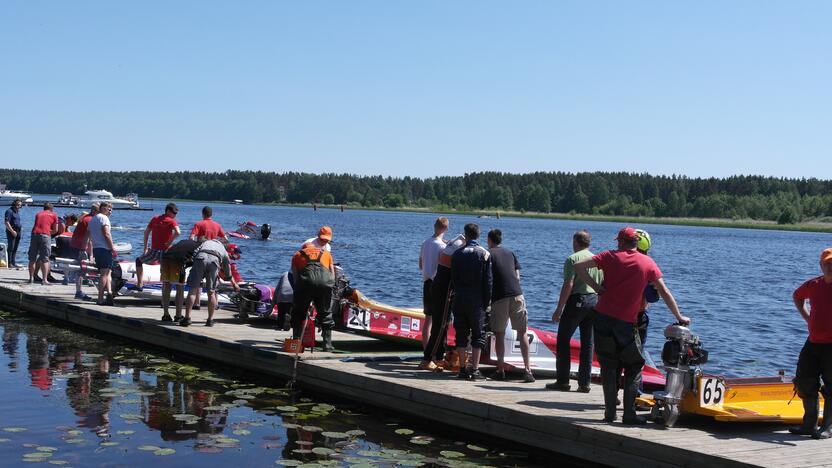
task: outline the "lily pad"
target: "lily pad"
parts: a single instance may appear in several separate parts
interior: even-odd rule
[[[44,459],[52,457],[54,455],[50,452],[34,452],[32,453],[27,453],[23,455],[24,458],[37,459]]]
[[[46,446],[40,446],[36,448],[37,451],[44,452],[54,452],[58,450],[56,447]]]
[[[411,438],[410,443],[418,445],[429,445],[432,441],[428,439],[416,438]]]
[[[301,425],[292,423],[284,423],[283,426],[286,429],[296,429],[301,428]]]
[[[251,431],[244,429],[238,429],[233,431],[233,434],[236,435],[243,436],[252,434],[251,433]]]
[[[161,449],[162,448],[157,446],[151,445],[144,445],[137,447],[138,450],[145,451],[156,451]]]
[[[287,459],[283,459],[279,460],[276,460],[275,463],[277,465],[287,466],[291,467],[295,467],[299,466],[303,464],[303,462],[297,460]]]
[[[85,442],[85,439],[79,438],[73,438],[71,439],[67,439],[63,442],[65,442],[69,444],[79,444]]]
[[[363,436],[367,433],[365,431],[357,429],[353,430],[351,430],[344,432],[351,437],[358,437]]]
[[[171,455],[177,452],[175,451],[177,450],[170,448],[161,448],[158,450],[154,451],[154,455],[160,456],[164,456]]]
[[[327,456],[334,453],[336,451],[326,447],[315,447],[312,449],[312,453],[322,456]]]
[[[322,432],[323,430],[323,428],[316,426],[302,426],[301,429],[308,432]]]
[[[0,438],[0,443],[10,442],[11,440],[12,439],[4,438]]]
[[[28,430],[26,428],[18,427],[7,427],[2,429],[4,432],[13,433],[18,433],[23,432]]]
[[[482,452],[487,452],[489,449],[475,445],[471,444],[470,444],[466,446],[468,447],[467,448],[473,451]]]
[[[107,447],[120,445],[120,443],[119,442],[111,441],[107,441],[109,442],[104,442],[100,444],[100,446]]]
[[[229,444],[239,444],[239,439],[232,438],[226,437],[219,437],[215,439],[218,443]]]
[[[401,428],[403,429],[399,429],[395,430],[395,433],[401,435],[411,435],[415,432],[413,430],[409,429]]]
[[[452,459],[455,458],[461,458],[465,457],[465,454],[460,452],[448,450],[444,450],[440,452],[441,456]]]
[[[56,465],[65,465],[69,464],[69,462],[65,460],[51,460],[50,459],[49,464]]]
[[[131,435],[135,433],[135,431],[131,430],[121,430],[116,432],[119,435]]]
[[[275,409],[282,412],[296,412],[300,409],[294,406],[276,406]]]

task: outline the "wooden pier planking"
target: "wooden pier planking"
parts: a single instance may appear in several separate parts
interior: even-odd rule
[[[817,441],[789,434],[782,425],[720,423],[701,417],[682,417],[676,428],[666,430],[655,424],[638,427],[604,424],[601,386],[594,384],[591,394],[545,391],[545,379],[531,384],[516,382],[463,382],[446,373],[435,374],[417,370],[418,360],[399,360],[401,356],[417,357],[420,352],[371,338],[336,332],[332,335],[337,349],[349,349],[349,353],[304,352],[297,366],[298,383],[306,388],[334,394],[415,417],[495,436],[504,440],[614,466],[820,466],[832,465],[832,441]],[[118,297],[113,308],[73,299],[74,286],[27,284],[25,270],[0,269],[0,304],[9,309],[29,312],[158,346],[283,379],[290,377],[294,356],[282,351],[282,341],[289,333],[237,322],[229,311],[217,311],[214,328],[204,327],[205,307],[192,313],[193,324],[186,328],[160,322],[161,306],[144,301]],[[84,288],[92,296],[93,288]]]

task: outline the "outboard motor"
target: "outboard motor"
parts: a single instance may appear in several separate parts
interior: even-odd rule
[[[269,224],[265,223],[261,226],[260,231],[261,239],[266,241],[269,237],[271,232],[271,228]]]
[[[652,412],[653,420],[662,421],[665,427],[672,427],[678,419],[679,413],[679,406],[685,391],[693,390],[697,373],[701,373],[698,366],[707,362],[708,358],[708,351],[702,348],[700,340],[688,327],[678,324],[673,324],[666,327],[664,333],[666,340],[662,352],[662,359],[666,373],[666,382],[664,391],[658,391],[653,394],[655,402]]]

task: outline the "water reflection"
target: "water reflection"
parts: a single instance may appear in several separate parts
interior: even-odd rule
[[[327,404],[300,392],[226,374],[139,349],[115,338],[99,339],[28,318],[0,312],[4,366],[0,366],[0,455],[5,460],[86,465],[135,465],[153,463],[154,457],[168,457],[183,465],[230,463],[249,466],[280,464],[290,466],[313,462],[320,465],[369,464],[421,466],[530,465],[525,453],[503,454],[497,447],[483,452],[466,448],[474,441],[455,441],[430,432],[406,429],[406,436],[393,432],[406,424],[383,413],[349,403]],[[26,365],[27,375],[16,371],[19,366]]]

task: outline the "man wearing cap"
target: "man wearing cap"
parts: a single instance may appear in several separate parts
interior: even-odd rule
[[[806,281],[793,292],[793,299],[796,309],[807,323],[809,336],[800,353],[794,382],[796,391],[803,401],[804,413],[803,424],[789,429],[793,434],[808,435],[818,439],[824,439],[832,437],[832,247],[823,251],[820,256],[820,267],[822,275]],[[820,428],[817,427],[818,417],[818,391],[823,391],[824,400],[823,422]],[[806,306],[807,299],[812,307],[809,311]],[[823,388],[819,383],[823,380]]]
[[[331,253],[331,247],[330,243],[333,236],[333,232],[331,227],[327,226],[322,226],[319,230],[317,237],[314,237],[306,240],[302,245],[308,244],[312,244],[316,248],[318,248]]]
[[[172,245],[174,240],[180,235],[180,229],[175,218],[178,212],[178,206],[174,203],[168,203],[163,214],[153,217],[148,224],[144,232],[143,241],[143,254],[135,259],[137,280],[136,283],[136,290],[141,291],[143,287],[143,264],[156,262],[160,263],[164,252]],[[148,239],[151,238],[152,242],[148,247]]]
[[[624,381],[623,420],[624,424],[636,425],[645,424],[647,420],[635,414],[635,398],[641,382],[641,372],[645,361],[640,340],[636,328],[636,322],[644,290],[648,283],[653,284],[678,322],[685,325],[690,323],[690,319],[680,313],[675,300],[663,280],[661,271],[651,258],[637,251],[639,236],[634,228],[626,227],[620,230],[617,237],[618,249],[606,251],[575,263],[574,268],[578,277],[599,294],[599,301],[595,307],[594,332],[595,349],[600,365],[605,404],[604,422],[613,422],[616,418],[617,385],[619,368],[624,368]],[[604,274],[604,285],[600,285],[589,273],[589,268],[599,268]]]

